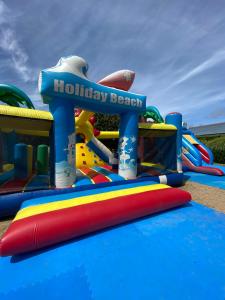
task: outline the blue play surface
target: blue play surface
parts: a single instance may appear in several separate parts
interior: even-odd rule
[[[194,300],[207,299],[225,299],[225,214],[220,213],[201,205],[192,202],[187,206],[159,214],[94,234],[38,252],[32,254],[0,259],[0,300],[23,299],[50,299],[115,300],[126,299],[130,300],[169,299],[190,299]]]
[[[216,176],[199,173],[193,172],[185,172],[184,174],[185,179],[196,182],[202,184],[218,188],[223,189],[225,189],[225,176]]]

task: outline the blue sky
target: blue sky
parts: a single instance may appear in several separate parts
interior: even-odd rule
[[[156,105],[163,115],[172,111],[178,111],[182,113],[186,122],[190,125],[206,124],[225,121],[225,11],[225,0],[197,0],[193,1],[181,0],[119,0],[108,0],[104,1],[94,0],[44,0],[10,0],[4,1],[0,0],[0,82],[13,84],[24,90],[31,98],[37,108],[42,109],[48,109],[41,102],[37,89],[37,78],[40,70],[55,65],[60,57],[74,54],[84,57],[89,65],[89,79],[96,81],[109,74],[120,69],[130,69],[136,71],[136,77],[131,91],[147,95],[148,105]]]

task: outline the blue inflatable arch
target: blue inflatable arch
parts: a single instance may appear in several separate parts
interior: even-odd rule
[[[137,145],[138,123],[138,115],[146,109],[146,97],[144,96],[104,86],[90,81],[86,76],[88,66],[85,60],[76,56],[61,58],[56,66],[45,70],[41,71],[39,78],[39,90],[44,103],[48,104],[50,111],[53,115],[54,119],[54,141],[55,169],[54,173],[55,179],[55,185],[60,188],[72,186],[76,179],[75,152],[75,137],[74,108],[81,108],[89,111],[115,114],[119,114],[121,119],[120,126],[119,153],[119,175],[128,179],[132,179],[136,178],[137,168]]]

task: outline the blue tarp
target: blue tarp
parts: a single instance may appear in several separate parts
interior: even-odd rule
[[[189,181],[193,181],[202,184],[217,188],[224,189],[225,189],[225,176],[217,176],[204,174],[200,173],[192,172],[185,172],[185,179]],[[217,167],[217,165],[214,166]],[[225,194],[224,197],[225,199]]]
[[[23,255],[15,257],[0,258],[0,300],[23,299],[80,299],[84,300],[117,299],[141,300],[158,299],[190,299],[194,300],[207,299],[225,299],[225,215],[198,204],[192,202],[187,206],[159,214],[94,234],[28,255]]]

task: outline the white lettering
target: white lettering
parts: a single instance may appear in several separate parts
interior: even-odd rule
[[[138,101],[135,99],[131,99],[131,106],[136,106],[138,104],[136,102]]]
[[[118,104],[124,104],[124,97],[120,96],[118,96]]]
[[[129,97],[125,97],[124,104],[126,105],[130,105],[130,98]]]
[[[56,80],[55,78],[54,83],[54,91],[57,92],[63,93],[64,91],[64,81],[62,80]]]
[[[137,98],[137,107],[142,107],[142,101],[141,100]]]
[[[108,94],[107,92],[103,92],[96,90],[95,90],[91,87],[86,87],[77,83],[74,85],[70,83],[65,84],[64,80],[60,80],[54,79],[54,92],[63,93],[65,93],[69,95],[74,95],[80,97],[84,97],[88,99],[91,99],[98,100],[104,103],[107,102]],[[142,107],[143,103],[142,102],[139,98],[136,98],[124,97],[115,93],[110,93],[110,102],[114,104],[119,103],[117,104],[135,107]]]
[[[115,93],[111,93],[111,95],[110,102],[115,103],[117,102],[117,95]]]
[[[106,102],[108,93],[101,92],[101,94],[102,102]]]
[[[75,95],[78,96],[79,96],[80,85],[78,84],[76,84],[75,87]]]
[[[65,92],[69,94],[74,94],[74,85],[70,84],[66,84],[65,87]]]
[[[80,95],[78,96],[83,97],[84,95],[84,86],[82,84],[80,87]]]
[[[92,98],[93,89],[91,88],[86,88],[85,91],[85,97],[88,98]]]
[[[100,100],[101,96],[101,95],[99,91],[94,91],[93,94],[93,99],[98,100]]]

